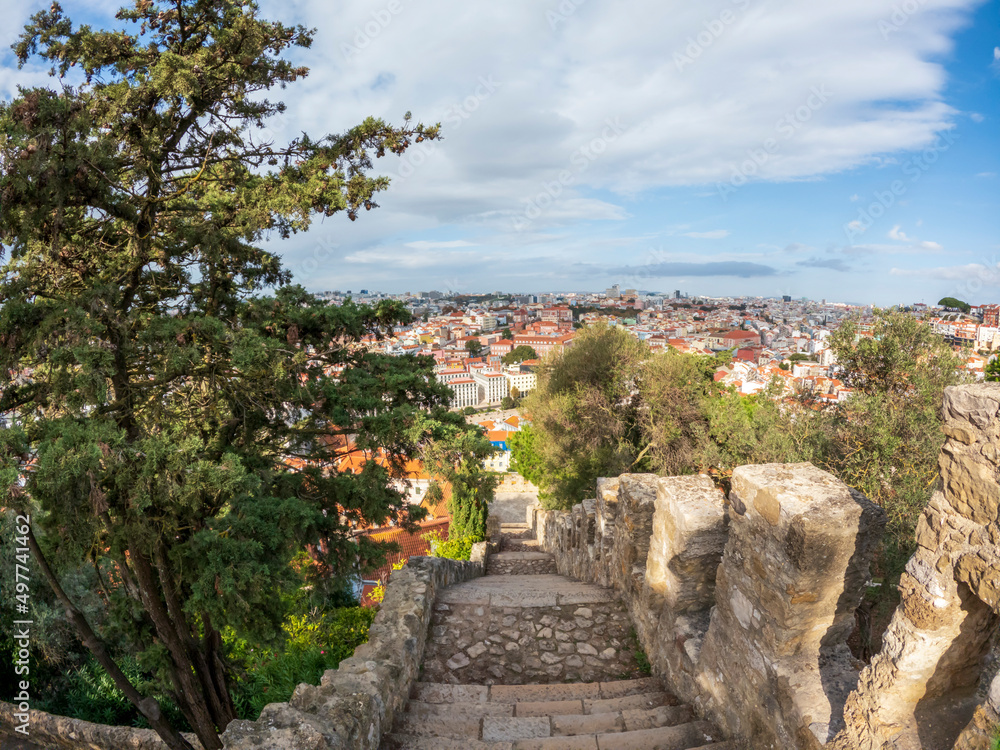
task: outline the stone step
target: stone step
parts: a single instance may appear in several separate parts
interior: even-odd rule
[[[380,745],[380,750],[513,750],[513,742],[491,742],[475,740],[464,738],[459,740],[437,737],[425,737],[395,733],[384,736]]]
[[[516,575],[486,576],[450,586],[440,592],[437,597],[436,608],[452,604],[469,604],[498,607],[544,607],[616,601],[614,590],[552,574],[533,575]]]
[[[646,693],[641,696],[629,696],[601,701],[568,700],[564,701],[539,701],[519,703],[426,703],[412,699],[406,707],[408,717],[418,721],[436,722],[458,720],[462,722],[490,717],[495,718],[520,718],[546,716],[553,721],[553,734],[580,734],[595,733],[599,730],[584,728],[592,726],[620,726],[619,730],[603,728],[599,731],[618,731],[672,726],[695,720],[694,712],[690,706],[674,706],[664,705],[673,697],[663,693]],[[613,701],[633,701],[637,697],[643,698],[646,705],[641,708],[614,708]]]
[[[507,703],[512,704],[526,702],[582,700],[607,700],[650,693],[663,692],[662,684],[656,676],[636,679],[586,683],[561,683],[530,685],[461,685],[427,682],[416,682],[411,695],[412,700],[426,703],[443,704],[468,703]],[[670,703],[675,704],[676,700],[670,695]]]
[[[454,738],[409,733],[405,730],[389,734],[380,745],[383,750],[696,750],[732,750],[729,743],[713,742],[717,734],[712,725],[706,722],[689,722],[673,726],[629,731],[599,732],[569,736],[552,736],[550,723],[543,717],[535,719],[483,719],[482,740],[467,736]]]
[[[486,576],[537,575],[550,575],[557,574],[557,566],[554,556],[548,553],[536,551],[508,551],[491,554],[488,558]]]
[[[554,556],[550,553],[539,551],[503,551],[490,554],[490,559],[505,560],[553,560]]]

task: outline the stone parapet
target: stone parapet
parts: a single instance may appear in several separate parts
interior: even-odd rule
[[[724,495],[708,476],[662,477],[657,484],[656,508],[645,573],[642,605],[637,613],[636,624],[640,638],[651,659],[685,700],[693,700],[697,697],[696,668],[703,640],[709,625],[710,611],[715,602],[716,574],[728,536],[728,520]]]
[[[369,639],[336,669],[327,671],[318,686],[302,684],[297,687],[288,703],[268,704],[257,721],[234,721],[223,735],[224,748],[232,750],[377,750],[383,734],[390,731],[395,717],[404,708],[421,663],[436,594],[445,587],[480,576],[484,572],[486,545],[480,542],[473,549],[472,562],[461,562],[439,558],[411,557],[403,569],[392,573],[378,614],[369,630]]]
[[[946,441],[939,458],[942,491],[936,492],[917,524],[917,549],[900,580],[901,601],[884,636],[882,650],[862,672],[858,688],[846,703],[846,726],[834,745],[839,750],[907,750],[924,747],[953,747],[968,750],[987,750],[992,736],[1000,729],[1000,682],[989,673],[979,685],[991,639],[996,639],[1000,601],[1000,385],[983,384],[947,388],[942,409]]]
[[[8,728],[19,724],[14,715],[19,710],[12,704],[0,701],[0,748],[19,748],[21,740],[27,740],[37,747],[73,750],[167,750],[167,746],[154,730],[122,726],[104,725],[30,709],[29,718],[29,733],[26,738]],[[195,750],[201,750],[202,746],[193,734],[183,734]]]
[[[844,702],[856,683],[858,668],[852,661],[846,642],[868,578],[869,564],[885,522],[882,510],[828,473],[808,464],[772,464],[739,467],[733,472],[729,537],[717,576],[715,596],[716,605],[697,666],[706,711],[728,733],[750,739],[755,748],[817,748],[829,740],[839,727]]]
[[[655,673],[666,678],[673,691],[732,736],[743,736],[757,748],[816,748],[836,731],[844,700],[856,683],[859,665],[852,662],[845,643],[868,576],[868,565],[885,518],[879,508],[832,476],[809,464],[742,467],[736,471],[730,509],[722,492],[705,476],[664,477],[626,474],[613,481],[599,480],[596,501],[575,506],[570,512],[529,509],[528,520],[544,550],[553,554],[560,572],[613,587],[629,611],[638,636]],[[593,506],[593,542],[589,534]]]

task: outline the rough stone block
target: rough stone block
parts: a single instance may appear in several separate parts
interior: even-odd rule
[[[724,496],[708,476],[660,477],[657,486],[652,538],[647,562],[645,580],[650,589],[664,597],[674,615],[690,610],[706,609],[714,603],[715,574],[727,539],[727,521]]]
[[[727,733],[741,734],[764,747],[811,748],[828,741],[839,728],[843,704],[858,677],[847,655],[845,640],[853,625],[853,613],[862,597],[872,555],[886,518],[880,509],[831,475],[810,464],[768,465],[738,467],[733,474],[729,536],[716,580],[715,609],[699,655],[698,678],[710,713]]]

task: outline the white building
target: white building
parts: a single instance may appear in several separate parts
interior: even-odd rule
[[[498,323],[497,317],[489,314],[483,314],[476,316],[475,321],[480,330],[486,332],[496,330]]]
[[[509,384],[507,379],[503,374],[489,371],[474,372],[472,376],[479,390],[479,402],[493,403],[501,401],[509,392]]]
[[[471,406],[476,406],[479,402],[479,387],[477,381],[470,377],[455,378],[446,384],[453,390],[452,408],[463,408]]]
[[[531,372],[523,372],[518,368],[509,368],[504,373],[509,385],[508,390],[516,388],[520,395],[524,395],[534,390],[537,385],[537,377],[535,373]]]
[[[461,379],[467,379],[470,377],[468,372],[463,369],[442,369],[436,373],[436,377],[440,382],[449,383]]]

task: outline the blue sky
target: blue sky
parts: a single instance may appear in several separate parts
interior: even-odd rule
[[[974,302],[1000,301],[1000,1],[944,0],[707,0],[695,4],[673,0],[515,0],[487,5],[451,0],[295,0],[260,3],[265,15],[318,28],[315,46],[295,53],[312,75],[281,93],[290,111],[271,127],[276,138],[343,131],[370,114],[398,122],[407,110],[418,120],[443,123],[444,140],[377,163],[394,181],[377,209],[353,224],[339,216],[314,225],[311,231],[274,245],[301,283],[314,290],[377,288],[385,291],[590,290],[611,285],[714,295],[780,295],[876,304],[931,302],[949,294]],[[43,66],[17,70],[9,53],[0,54],[0,96],[12,97],[16,85],[44,82]],[[29,14],[44,4],[0,0],[8,25],[0,35],[5,49]],[[64,2],[68,14],[81,22],[108,23],[116,2]]]

